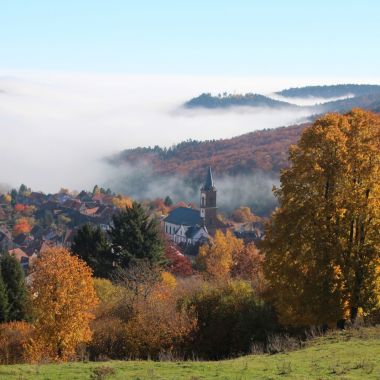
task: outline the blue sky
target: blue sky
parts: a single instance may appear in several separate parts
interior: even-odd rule
[[[347,1],[245,0],[181,0],[140,0],[136,1],[120,0],[0,0],[0,70],[41,70],[163,75],[248,76],[379,77],[380,59],[380,2],[376,0]]]

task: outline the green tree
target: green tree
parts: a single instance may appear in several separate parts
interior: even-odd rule
[[[98,185],[95,185],[92,192],[92,195],[96,195],[102,192],[101,191],[101,190]]]
[[[165,262],[164,255],[164,246],[157,220],[148,216],[141,203],[133,202],[132,207],[127,208],[114,215],[110,231],[109,233],[112,241],[112,247],[117,259],[119,265],[124,268],[129,266],[131,262],[142,259],[147,260],[154,264],[162,264]]]
[[[87,223],[78,230],[73,240],[71,251],[88,264],[88,265],[93,271],[95,277],[109,278],[113,270],[114,257],[112,253],[111,248],[106,235],[99,227],[93,227]]]
[[[0,261],[1,275],[7,291],[7,295],[9,306],[8,320],[13,321],[25,320],[28,319],[28,295],[26,287],[24,273],[16,258],[13,257],[8,254],[2,256]]]
[[[164,202],[165,206],[170,207],[173,205],[173,201],[170,196],[166,196],[164,200]]]
[[[360,110],[354,110],[346,115],[329,114],[319,119],[309,128],[304,131],[297,146],[290,150],[290,167],[282,172],[280,188],[275,190],[280,206],[273,216],[266,232],[266,237],[261,247],[265,254],[265,274],[270,286],[269,293],[284,323],[297,324],[333,324],[343,318],[355,319],[360,308],[369,313],[377,304],[376,283],[377,278],[376,269],[380,259],[380,119],[377,115]]]
[[[21,184],[21,185],[18,192],[20,195],[24,195],[24,192],[25,194],[28,190],[27,186],[25,184]]]
[[[0,323],[9,321],[8,320],[9,306],[7,292],[6,287],[3,280],[1,274],[0,276]]]

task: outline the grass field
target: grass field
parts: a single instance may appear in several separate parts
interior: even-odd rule
[[[197,380],[202,379],[237,379],[241,380],[262,379],[320,379],[375,379],[380,380],[380,327],[376,328],[365,328],[343,332],[335,332],[309,342],[305,348],[287,353],[271,355],[254,355],[246,356],[236,359],[217,362],[163,362],[141,361],[119,361],[37,365],[22,365],[0,366],[0,380],[63,379],[67,380],[84,379],[135,379],[160,379],[164,380],[175,379]]]

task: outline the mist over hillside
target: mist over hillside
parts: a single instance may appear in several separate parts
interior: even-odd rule
[[[0,75],[0,124],[3,138],[0,139],[0,149],[5,160],[0,161],[0,181],[12,187],[19,187],[22,182],[35,189],[50,192],[58,191],[62,186],[72,189],[92,188],[95,183],[106,186],[112,168],[101,159],[127,149],[131,149],[140,146],[159,146],[167,148],[179,142],[194,139],[201,141],[228,138],[257,130],[293,124],[306,119],[311,114],[307,110],[283,109],[270,112],[265,108],[233,107],[227,110],[216,109],[206,113],[202,110],[181,108],[181,104],[194,94],[199,93],[205,87],[216,93],[222,86],[230,90],[248,91],[252,87],[259,92],[274,92],[279,84],[288,85],[295,82],[287,79],[257,78],[150,76],[39,72],[11,72]],[[295,84],[304,84],[301,80]]]
[[[165,193],[175,196],[179,194],[171,193],[172,189],[193,189],[192,185],[201,183],[205,168],[210,164],[219,178],[228,178],[223,183],[234,185],[222,187],[229,205],[238,206],[240,202],[251,206],[260,213],[268,214],[276,205],[270,188],[279,180],[280,170],[288,165],[288,150],[290,145],[297,143],[301,133],[308,123],[301,123],[291,126],[257,131],[227,139],[219,139],[203,141],[187,140],[168,148],[158,146],[127,149],[108,159],[120,172],[127,167],[124,183],[121,189],[142,195],[145,189],[154,189],[157,194],[164,197]],[[310,86],[285,90],[277,93],[281,96],[288,94],[295,97],[312,97],[325,98],[325,102],[307,106],[297,106],[293,104],[274,100],[268,97],[253,94],[239,95],[224,94],[216,96],[204,94],[185,103],[185,109],[199,110],[206,109],[211,112],[216,109],[228,109],[238,113],[240,108],[267,108],[269,113],[274,109],[294,108],[307,110],[311,113],[307,119],[310,124],[318,115],[328,112],[346,112],[355,107],[359,107],[375,111],[380,107],[380,85],[334,85],[332,86]],[[132,187],[128,175],[131,167],[143,163],[148,169],[149,175],[145,177],[135,176]],[[193,200],[197,192],[189,193],[183,190],[181,196]],[[178,180],[175,187],[171,179]],[[338,98],[346,95],[342,100]],[[136,184],[140,190],[136,191]]]
[[[364,84],[338,84],[336,85],[312,86],[299,87],[295,87],[286,89],[276,92],[276,94],[286,97],[291,98],[305,97],[320,98],[330,99],[332,98],[346,96],[350,95],[355,96],[359,96],[373,94],[380,94],[380,85]]]
[[[272,109],[281,109],[302,108],[314,114],[329,112],[345,112],[355,107],[360,107],[373,110],[380,106],[380,85],[354,84],[341,84],[339,85],[310,86],[291,88],[275,92],[268,96],[257,94],[248,93],[244,94],[229,94],[225,92],[214,96],[209,93],[204,93],[196,97],[191,99],[182,105],[186,108],[201,108],[208,109],[238,107],[264,107]],[[304,103],[310,99],[313,103],[305,104],[296,104],[299,102]]]
[[[304,85],[312,82],[306,79],[296,81],[287,79],[261,78],[145,77],[116,75],[57,73],[12,73],[0,77],[0,122],[4,139],[0,139],[0,148],[6,160],[0,162],[1,182],[8,187],[19,187],[22,182],[37,190],[53,192],[65,187],[73,189],[92,189],[95,183],[105,187],[117,186],[117,190],[137,198],[165,196],[172,193],[176,199],[194,200],[206,166],[212,165],[218,179],[228,178],[223,193],[229,208],[233,199],[254,203],[255,199],[262,199],[265,191],[271,196],[271,187],[278,179],[279,170],[286,165],[288,146],[296,142],[305,122],[310,121],[316,114],[336,109],[346,110],[358,105],[376,110],[380,106],[376,93],[337,100],[327,97],[321,106],[319,98],[290,98],[278,100],[252,93],[274,94],[280,88],[289,88],[289,84]],[[218,95],[222,84],[229,92],[217,98],[216,108],[181,107],[192,94],[202,93],[204,87]],[[251,185],[254,189],[248,198],[239,194],[238,189],[243,180],[237,181],[234,189],[230,184],[236,176],[242,176],[256,185],[262,180],[265,186]],[[227,102],[244,101],[244,106],[219,107],[220,102]],[[230,95],[236,93],[252,94],[245,97]],[[142,163],[145,169],[131,171],[127,167],[141,168]],[[185,186],[175,187],[171,179]],[[145,170],[152,175],[148,176],[141,175]],[[263,204],[271,204],[273,198]]]

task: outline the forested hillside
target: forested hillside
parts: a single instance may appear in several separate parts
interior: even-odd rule
[[[309,86],[297,88],[290,88],[274,93],[285,98],[285,100],[274,99],[269,96],[249,93],[245,94],[229,94],[225,93],[214,96],[208,93],[204,93],[184,103],[184,108],[204,108],[209,109],[216,108],[239,107],[243,106],[248,107],[262,107],[280,109],[305,109],[309,110],[315,114],[321,114],[327,112],[346,112],[355,107],[364,108],[374,111],[380,106],[380,85],[370,85],[345,84],[341,85],[319,86]],[[323,103],[317,103],[313,105],[302,106],[293,104],[295,98],[305,99],[314,98],[318,99],[322,98],[327,100]]]
[[[277,94],[286,97],[306,97],[327,98],[325,99],[344,96],[350,95],[353,96],[359,96],[371,94],[376,94],[380,93],[380,85],[360,84],[340,84],[338,85],[312,86],[300,87],[296,87],[283,90],[277,92]]]
[[[278,173],[280,169],[287,165],[288,149],[290,145],[296,143],[302,130],[307,124],[293,126],[267,130],[257,131],[229,139],[213,140],[201,142],[192,140],[183,142],[168,149],[164,149],[157,146],[153,148],[139,148],[126,150],[109,160],[114,164],[119,165],[125,163],[132,164],[144,162],[150,164],[155,174],[179,174],[195,180],[203,179],[205,167],[211,164],[216,175],[223,175],[252,174],[257,172]]]
[[[225,93],[223,95],[218,93],[218,96],[213,96],[209,93],[204,93],[197,97],[196,97],[185,103],[184,107],[189,108],[203,107],[206,108],[226,108],[236,106],[262,107],[277,108],[293,108],[298,107],[287,102],[276,100],[269,97],[257,94],[249,93],[243,95],[241,94],[234,95]]]

